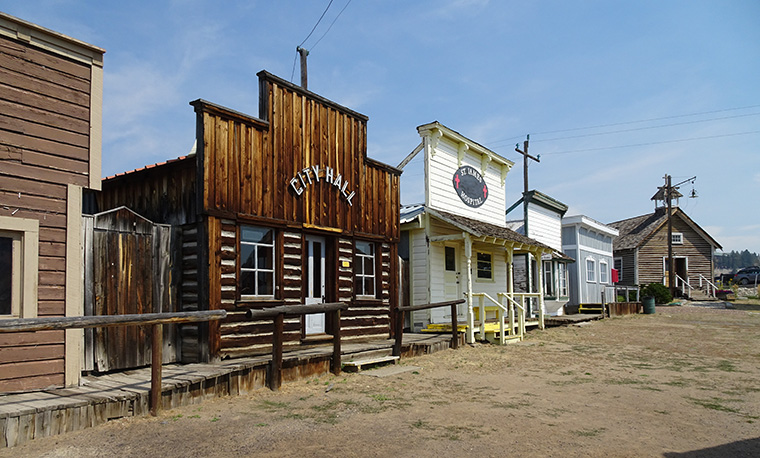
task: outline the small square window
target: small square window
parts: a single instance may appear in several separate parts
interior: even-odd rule
[[[672,238],[671,237],[672,244],[682,245],[683,243],[683,234],[681,233],[673,233],[671,234]]]
[[[249,226],[240,226],[240,263],[239,290],[241,298],[264,297],[274,297],[275,281],[274,230],[266,228]]]

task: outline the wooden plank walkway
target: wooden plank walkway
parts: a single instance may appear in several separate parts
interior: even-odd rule
[[[80,386],[21,393],[0,395],[0,447],[11,447],[36,438],[54,435],[95,426],[117,418],[149,414],[150,367],[101,375],[84,377]],[[224,360],[218,363],[168,364],[162,366],[162,408],[166,409],[198,403],[213,397],[241,395],[267,386],[268,370],[272,355]],[[329,373],[333,346],[328,344],[286,352],[283,356],[283,381],[291,381]],[[450,348],[450,335],[407,334],[403,336],[402,357],[418,356]],[[363,342],[344,342],[341,346],[342,359],[360,358],[365,354],[391,353],[394,342],[391,338]]]
[[[585,314],[576,314],[557,316],[545,316],[544,320],[546,326],[565,326],[578,323],[604,319],[604,314]]]

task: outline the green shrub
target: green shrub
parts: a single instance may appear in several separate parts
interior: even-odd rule
[[[653,297],[656,304],[665,304],[671,302],[673,298],[668,288],[664,285],[660,283],[652,283],[645,286],[641,289],[641,297]]]

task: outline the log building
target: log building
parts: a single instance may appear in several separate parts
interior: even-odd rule
[[[341,335],[346,339],[389,337],[391,330],[390,312],[397,306],[397,245],[399,238],[399,170],[367,157],[367,117],[264,71],[258,74],[260,85],[259,117],[250,116],[201,99],[191,102],[197,115],[195,152],[185,157],[108,178],[97,200],[100,211],[125,206],[155,223],[170,224],[173,231],[173,270],[179,311],[227,309],[226,321],[182,326],[178,333],[182,362],[202,361],[267,352],[271,349],[272,321],[254,322],[245,319],[246,310],[278,306],[343,301],[351,305],[341,316]],[[286,345],[294,346],[324,341],[333,331],[322,313],[285,321]]]

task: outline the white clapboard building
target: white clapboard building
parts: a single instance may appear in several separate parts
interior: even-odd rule
[[[512,162],[457,132],[437,122],[417,127],[422,142],[398,167],[402,168],[418,154],[424,154],[424,204],[402,206],[400,219],[402,235],[399,250],[402,262],[408,266],[408,276],[403,282],[402,303],[421,305],[466,298],[458,310],[459,329],[465,331],[468,343],[478,339],[500,339],[502,343],[509,339],[521,338],[525,325],[543,326],[543,293],[514,293],[512,262],[515,256],[529,253],[537,259],[540,272],[542,255],[555,251],[549,246],[507,228],[505,218],[506,209],[505,184]],[[450,306],[414,311],[409,318],[409,327],[414,331],[442,331],[451,326]],[[525,315],[532,300],[538,313],[534,318]]]

